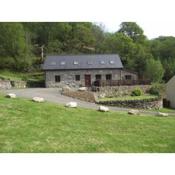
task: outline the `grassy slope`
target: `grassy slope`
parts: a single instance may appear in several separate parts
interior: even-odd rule
[[[151,116],[129,116],[125,113],[114,112],[102,113],[97,111],[78,108],[79,109],[72,109],[45,102],[41,104],[35,103],[31,101],[23,99],[8,99],[0,96],[0,152],[175,152],[175,117],[162,118]]]
[[[0,79],[13,80],[27,80],[31,79],[36,80],[43,80],[44,78],[43,73],[41,72],[27,73],[15,72],[7,70],[0,70]]]

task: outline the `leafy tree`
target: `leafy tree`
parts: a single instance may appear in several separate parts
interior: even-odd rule
[[[29,65],[30,63],[29,57],[28,56],[30,52],[30,45],[28,41],[27,40],[27,36],[24,31],[23,26],[21,23],[0,23],[0,54],[1,67],[2,65],[6,66],[2,68],[10,67],[6,64],[6,58],[9,62],[9,66],[10,64],[13,69],[23,69]],[[3,63],[4,61],[5,65]]]
[[[165,70],[164,80],[166,81],[170,79],[175,73],[175,41],[175,37],[161,37],[148,41],[150,42],[150,46],[151,50],[152,53],[155,58],[159,58],[161,61]]]
[[[160,60],[149,59],[148,61],[147,59],[146,65],[146,69],[145,74],[147,78],[148,78],[153,82],[161,82],[162,78],[164,74],[164,70],[162,65],[160,61]]]
[[[143,30],[134,22],[122,22],[120,26],[120,28],[118,32],[120,32],[124,33],[124,34],[132,39],[133,39],[134,42],[140,42],[142,43],[146,38],[144,34],[143,35]]]

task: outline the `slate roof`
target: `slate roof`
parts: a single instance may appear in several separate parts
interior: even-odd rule
[[[119,55],[115,54],[98,54],[94,55],[90,54],[92,55],[63,55],[51,56],[47,56],[45,61],[43,65],[43,70],[65,70],[84,69],[118,69],[123,68],[123,66],[120,58]]]

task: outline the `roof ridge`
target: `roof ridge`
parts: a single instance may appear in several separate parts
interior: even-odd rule
[[[113,53],[109,54],[108,53],[104,54],[63,54],[55,55],[57,54],[53,55],[55,54],[51,55],[48,54],[47,56],[46,54],[46,58],[48,56],[91,56],[104,55],[118,55],[119,57],[119,54]]]

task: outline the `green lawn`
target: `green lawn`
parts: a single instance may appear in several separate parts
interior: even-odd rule
[[[122,101],[129,100],[138,100],[149,99],[153,99],[157,97],[158,96],[146,94],[145,95],[139,96],[129,96],[115,97],[110,98],[106,97],[104,98],[100,98],[99,101],[115,101],[120,100],[118,101],[124,100]]]
[[[29,100],[23,99],[12,99],[4,98],[1,94],[0,99],[0,152],[175,152],[175,117],[136,116],[130,116],[124,112],[114,112],[102,113],[98,111],[79,108],[75,109],[68,108],[47,102],[43,103],[35,103]]]
[[[26,73],[28,72],[24,73],[18,72],[6,70],[0,70],[0,79],[10,80],[14,81],[12,80],[43,80],[44,78],[43,72],[38,72]]]
[[[158,111],[168,113],[175,113],[175,109],[167,108],[162,108],[158,110]],[[152,111],[157,111],[157,110],[152,109]]]

